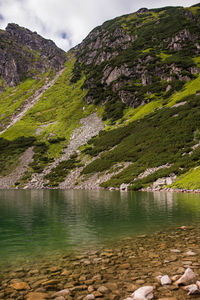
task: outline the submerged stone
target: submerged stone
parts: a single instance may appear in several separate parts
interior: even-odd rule
[[[44,293],[34,292],[30,292],[32,293],[29,293],[26,297],[27,300],[43,300],[48,298],[48,295]]]
[[[18,291],[25,290],[29,290],[30,288],[30,286],[25,282],[20,282],[16,283],[10,284],[12,285],[10,286],[16,290],[20,290]]]

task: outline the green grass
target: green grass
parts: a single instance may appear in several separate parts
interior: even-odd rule
[[[197,77],[197,78],[193,80],[188,82],[184,85],[183,89],[176,93],[172,95],[168,101],[169,103],[166,105],[169,107],[173,106],[175,104],[183,99],[183,98],[196,93],[196,92],[200,90],[200,76]]]
[[[149,53],[152,49],[153,48],[148,48],[144,50],[143,49],[142,53]]]
[[[161,59],[162,62],[166,62],[164,61],[172,55],[162,52],[159,54],[158,55]]]
[[[94,109],[94,105],[87,105],[83,100],[84,97],[87,91],[83,91],[81,88],[85,79],[84,76],[75,84],[70,84],[70,80],[74,63],[74,59],[69,59],[66,64],[66,69],[62,75],[57,80],[53,86],[47,90],[36,104],[28,111],[24,117],[5,132],[2,136],[7,139],[12,140],[20,136],[22,131],[24,136],[36,136],[38,140],[44,141],[42,140],[48,141],[49,137],[52,136],[64,138],[68,141],[74,129],[80,126],[80,119],[89,115]],[[49,144],[49,156],[54,157],[59,156],[66,142],[63,142],[55,144]],[[43,125],[46,125],[41,131],[37,137],[35,134],[37,129]],[[86,109],[83,111],[83,106]]]
[[[95,108],[94,105],[87,105],[83,99],[87,91],[83,91],[81,88],[85,79],[84,76],[75,84],[70,84],[70,80],[75,59],[69,56],[64,73],[60,76],[52,87],[48,89],[34,106],[28,110],[25,116],[11,127],[1,136],[12,143],[23,135],[25,138],[34,137],[37,141],[34,150],[35,153],[31,164],[25,175],[20,182],[21,185],[31,178],[31,174],[35,172],[39,173],[51,162],[56,158],[62,155],[64,147],[65,148],[74,129],[80,126],[80,119],[86,117],[93,112]],[[16,88],[13,97],[19,92],[20,96],[26,97],[28,93],[32,93],[32,87],[36,85],[34,80],[28,80]],[[19,162],[18,158],[22,152],[13,155],[13,159],[9,156],[10,163],[14,166],[12,162],[15,161],[15,167]],[[39,134],[36,134],[37,129],[41,128]],[[6,91],[9,100],[10,91]],[[25,89],[28,92],[24,92]]]
[[[50,73],[45,73],[44,75],[43,73],[41,80],[31,79],[32,78],[27,79],[22,83],[16,87],[7,87],[5,91],[1,93],[0,110],[0,124],[5,126],[6,125],[10,122],[10,118],[16,110],[20,109],[20,107],[25,101],[27,99],[35,93],[35,91],[39,89],[44,83],[45,79],[49,74]]]
[[[147,115],[162,107],[162,101],[160,100],[156,100],[158,101],[154,101],[147,104],[139,107],[135,109],[129,108],[125,111],[123,118],[124,120],[128,120],[129,122],[133,122],[143,118]]]
[[[200,8],[198,7],[190,7],[189,9],[193,14],[194,16],[198,16],[199,14],[199,12]]]
[[[77,155],[72,155],[69,160],[66,160],[59,163],[55,168],[51,170],[51,172],[44,177],[47,181],[48,179],[48,183],[46,183],[46,186],[55,187],[57,187],[58,186],[60,182],[64,181],[64,180],[70,171],[71,170],[77,167],[81,167],[80,160],[77,160]]]
[[[192,167],[197,165],[200,160],[200,154],[198,150],[195,150],[192,155],[188,154],[195,142],[193,139],[195,130],[200,127],[200,96],[192,95],[181,100],[186,101],[186,105],[173,108],[164,107],[146,116],[142,119],[133,122],[124,127],[120,127],[110,131],[103,132],[97,137],[92,139],[87,148],[83,150],[86,153],[95,156],[104,151],[100,158],[94,161],[83,169],[82,173],[87,174],[109,170],[115,164],[128,161],[133,164],[113,178],[103,186],[118,186],[124,182],[129,183],[133,182],[134,178],[139,174],[148,168],[157,167],[167,163],[172,164],[172,168],[160,171],[141,182],[141,184],[145,185],[152,182],[158,178],[165,172],[167,176],[171,172],[178,174],[186,172]],[[113,150],[110,149],[115,146]]]
[[[194,57],[193,60],[195,64],[199,67],[200,67],[200,56],[196,57]]]
[[[20,157],[28,147],[30,147],[34,145],[35,139],[34,137],[24,138],[23,136],[13,141],[9,141],[2,138],[0,138],[0,176],[5,176],[10,174],[15,169],[18,164],[20,160],[19,159]]]
[[[175,189],[190,189],[188,190],[200,189],[200,167],[197,168],[193,169],[192,169],[187,172],[184,174],[178,177],[175,182],[171,185],[169,186]]]

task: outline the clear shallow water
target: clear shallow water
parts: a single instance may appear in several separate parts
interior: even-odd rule
[[[46,256],[68,250],[74,251],[90,247],[97,247],[111,241],[119,240],[125,237],[134,236],[145,234],[183,225],[200,225],[200,194],[150,193],[144,193],[111,191],[88,191],[36,190],[12,190],[8,191],[0,191],[0,263]]]

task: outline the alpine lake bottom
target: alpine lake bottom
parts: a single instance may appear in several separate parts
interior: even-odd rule
[[[154,287],[154,299],[167,299],[176,300],[191,299],[191,297],[200,298],[200,296],[189,296],[184,289],[175,285],[175,279],[175,275],[181,276],[188,267],[195,272],[197,280],[200,279],[199,256],[200,256],[199,235],[200,199],[199,195],[193,195],[165,193],[129,193],[94,191],[57,191],[2,191],[0,203],[1,219],[0,217],[1,238],[0,299],[85,299],[126,299],[138,288],[149,285]],[[170,285],[162,286],[156,276],[168,274],[174,280]]]

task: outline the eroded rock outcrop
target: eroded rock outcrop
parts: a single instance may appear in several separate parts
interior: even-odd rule
[[[4,81],[5,85],[14,86],[16,85],[25,78],[29,77],[33,77],[37,78],[40,73],[45,73],[49,68],[53,68],[57,71],[63,68],[65,60],[65,52],[57,47],[53,41],[45,39],[36,33],[29,30],[25,28],[21,27],[16,24],[8,24],[5,31],[3,30],[0,31],[0,78]]]

